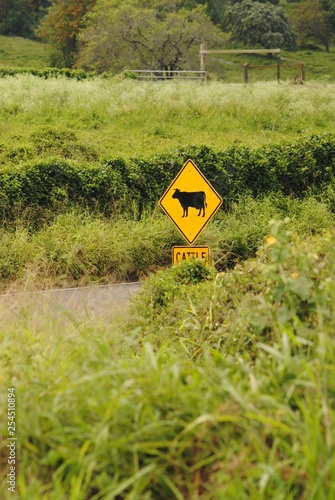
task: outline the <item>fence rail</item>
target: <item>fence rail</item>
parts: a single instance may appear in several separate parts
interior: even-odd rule
[[[172,71],[150,70],[124,70],[124,74],[135,79],[145,81],[152,81],[150,82],[159,81],[182,80],[196,80],[204,83],[207,79],[207,71]]]

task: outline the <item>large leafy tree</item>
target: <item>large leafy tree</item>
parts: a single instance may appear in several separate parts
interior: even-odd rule
[[[204,5],[209,16],[212,22],[217,25],[221,27],[224,19],[226,10],[231,4],[231,0],[184,0],[184,6],[190,9],[194,8],[198,5]]]
[[[41,23],[37,31],[37,36],[42,39],[53,45],[55,49],[53,61],[54,65],[72,67],[76,60],[78,47],[77,43],[77,39],[80,29],[84,26],[83,21],[84,17],[87,13],[94,5],[96,0],[54,0],[54,3],[49,7],[47,15]]]
[[[88,24],[80,36],[81,44],[79,59],[79,65],[87,69],[93,69],[99,72],[107,71],[116,73],[126,68],[131,69],[155,69],[167,72],[184,69],[194,69],[194,64],[199,65],[199,47],[201,42],[222,44],[225,38],[222,32],[214,25],[206,14],[205,7],[199,5],[192,9],[188,9],[179,2],[175,1],[139,3],[135,1],[125,4],[120,2],[107,0],[98,0],[95,7],[88,16]]]
[[[320,0],[320,4],[325,14],[327,28],[331,34],[332,40],[335,36],[335,1],[333,0]]]
[[[19,36],[29,38],[34,38],[34,32],[38,22],[42,14],[42,9],[50,5],[50,0],[0,0],[0,34],[11,36]]]
[[[295,49],[295,36],[289,25],[287,17],[283,8],[275,6],[271,3],[262,3],[257,1],[245,0],[243,2],[232,5],[227,11],[226,28],[231,32],[231,39],[242,43],[247,46],[259,46],[265,48],[283,48],[289,50]]]
[[[330,24],[327,19],[327,12],[323,9],[319,0],[306,0],[301,2],[294,15],[293,20],[294,24],[300,43],[304,45],[310,42],[323,45],[328,53],[329,51],[330,41],[333,35]]]

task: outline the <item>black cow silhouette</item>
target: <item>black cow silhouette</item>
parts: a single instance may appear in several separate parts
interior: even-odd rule
[[[202,191],[196,192],[192,192],[180,191],[179,189],[175,189],[175,191],[172,196],[172,198],[178,199],[183,209],[183,213],[182,217],[188,217],[188,208],[193,207],[199,210],[198,215],[199,217],[202,211],[202,217],[205,217],[205,207],[207,207],[206,198],[206,194]]]

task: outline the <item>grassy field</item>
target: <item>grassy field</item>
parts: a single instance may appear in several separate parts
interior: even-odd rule
[[[3,387],[15,387],[17,404],[16,495],[6,489],[6,467],[2,467],[1,497],[27,499],[181,499],[308,499],[333,498],[335,485],[334,436],[334,291],[334,238],[333,223],[324,206],[316,231],[307,229],[306,212],[316,214],[316,204],[310,200],[288,220],[267,224],[256,256],[221,274],[199,263],[187,262],[152,275],[141,290],[128,313],[108,321],[92,315],[81,316],[58,312],[57,317],[30,308],[30,303],[18,304],[12,320],[5,320],[0,326]],[[1,458],[5,466],[8,455],[7,441],[3,438]],[[269,215],[269,203],[258,204],[257,214]],[[1,394],[1,406],[6,409],[7,393],[5,389]]]
[[[46,44],[32,40],[16,37],[9,37],[0,35],[0,67],[23,68],[30,68],[41,69],[48,66],[48,60],[50,49]]]
[[[36,228],[22,219],[1,228],[0,251],[1,291],[17,291],[147,278],[131,307],[116,318],[59,311],[55,314],[29,301],[19,301],[10,312],[5,302],[0,304],[0,376],[1,384],[0,497],[5,499],[50,500],[146,500],[327,499],[335,498],[334,383],[335,358],[334,329],[334,183],[330,178],[320,191],[297,198],[278,194],[241,195],[229,209],[220,211],[205,229],[197,243],[211,246],[212,266],[190,261],[171,267],[171,246],[182,243],[181,237],[158,208],[138,213],[135,203],[125,215],[119,211],[109,217],[72,209],[48,218]],[[0,79],[0,160],[3,169],[18,169],[41,158],[59,157],[84,165],[99,164],[109,157],[152,156],[191,144],[206,144],[220,151],[229,146],[274,144],[318,133],[334,131],[334,100],[332,84],[317,82],[301,85],[260,83],[247,86],[211,82],[206,85],[144,85],[131,81],[97,79],[80,83],[63,78],[47,80],[23,75]],[[8,491],[9,462],[7,404],[16,395],[15,493]]]
[[[277,142],[324,131],[334,132],[335,126],[333,118],[335,111],[334,89],[330,84],[314,83],[299,85],[268,83],[247,86],[241,85],[225,85],[216,81],[202,86],[194,83],[143,84],[128,80],[107,80],[75,81],[63,78],[45,80],[29,75],[0,79],[0,114],[2,118],[0,125],[0,165],[19,165],[33,160],[54,156],[92,163],[101,162],[108,158],[118,156],[126,158],[137,156],[149,156],[189,145],[205,145],[221,150],[231,145],[246,145],[255,146]]]
[[[244,83],[244,74],[243,65],[248,63],[248,80],[249,84],[253,84],[264,81],[271,82],[277,81],[277,65],[276,56],[244,54],[215,54],[207,56],[206,69],[210,78],[214,79],[218,79],[224,83]],[[333,48],[329,53],[319,49],[309,50],[300,50],[293,52],[281,51],[280,76],[280,83],[286,82],[298,83],[302,64],[304,67],[304,73],[305,83],[309,83],[317,81],[327,83],[335,83],[334,61],[335,55]]]

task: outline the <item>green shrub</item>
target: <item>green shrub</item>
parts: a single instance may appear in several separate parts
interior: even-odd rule
[[[145,318],[157,318],[161,311],[174,301],[177,296],[187,293],[189,287],[208,280],[212,279],[215,273],[214,269],[201,260],[190,259],[185,261],[181,261],[176,265],[164,270],[161,270],[151,275],[146,281],[137,295],[134,302],[136,311],[136,313]]]
[[[261,147],[257,149],[231,147],[222,153],[216,153],[206,146],[198,147],[194,146],[176,151],[171,154],[157,155],[150,158],[133,158],[129,160],[114,158],[104,161],[101,165],[80,164],[55,158],[36,162],[20,167],[1,169],[0,176],[1,215],[3,219],[10,217],[31,205],[56,210],[60,201],[64,206],[75,205],[96,210],[108,215],[119,205],[126,211],[135,203],[143,210],[156,205],[160,197],[172,181],[188,158],[192,158],[208,180],[224,199],[224,209],[228,208],[245,193],[257,196],[272,193],[279,193],[301,198],[312,192],[317,193],[333,182],[335,166],[335,137],[325,134],[286,144]],[[54,131],[50,129],[33,136],[33,140],[43,149],[61,148],[64,156],[72,156],[74,150],[82,149],[84,158],[95,157],[94,153],[76,142],[74,134],[66,131]]]
[[[0,206],[2,219],[10,222],[24,212],[29,207],[39,207],[57,212],[74,206],[91,209],[107,215],[113,211],[117,203],[125,198],[127,193],[127,187],[121,175],[117,169],[113,169],[113,163],[102,167],[87,165],[80,165],[57,159],[46,161],[38,162],[19,168],[6,168],[0,171],[0,197],[2,201]],[[119,161],[115,159],[115,164],[119,165]]]
[[[61,77],[72,78],[78,80],[84,80],[89,78],[93,78],[96,76],[94,72],[86,72],[83,70],[77,70],[65,68],[48,68],[44,69],[24,68],[16,68],[2,67],[0,70],[0,77],[14,76],[24,74],[28,74],[39,77],[44,79]]]

